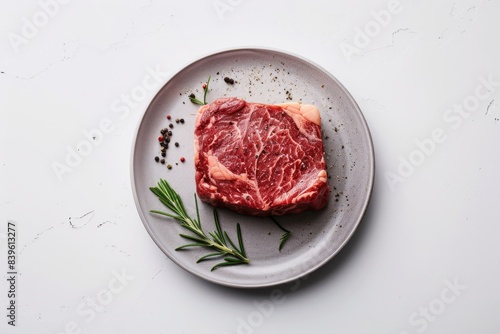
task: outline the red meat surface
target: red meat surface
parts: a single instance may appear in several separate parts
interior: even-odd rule
[[[327,205],[329,194],[322,139],[320,114],[317,108],[311,105],[292,103],[273,105],[247,102],[236,98],[221,98],[199,109],[196,120],[194,145],[195,149],[195,177],[198,195],[201,200],[217,207],[225,207],[240,213],[257,216],[269,216],[300,213],[306,210],[319,210]]]

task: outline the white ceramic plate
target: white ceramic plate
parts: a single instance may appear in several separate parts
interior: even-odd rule
[[[138,127],[133,146],[131,175],[133,192],[137,208],[145,227],[154,241],[171,260],[191,273],[209,281],[226,286],[249,288],[270,286],[288,282],[310,273],[330,260],[350,239],[366,210],[372,191],[374,175],[374,151],[368,127],[358,106],[342,84],[322,68],[301,57],[280,51],[254,48],[223,51],[204,57],[190,64],[177,73],[160,89],[147,108]],[[320,211],[291,216],[278,217],[278,222],[294,233],[280,253],[278,246],[282,231],[268,218],[258,218],[240,215],[223,209],[219,210],[221,225],[235,239],[236,222],[240,223],[247,254],[251,261],[250,265],[225,267],[210,271],[216,260],[196,264],[196,260],[208,251],[201,248],[175,252],[176,247],[186,243],[178,234],[187,232],[176,221],[149,213],[150,209],[167,210],[148,188],[156,185],[160,178],[165,178],[181,196],[189,213],[195,215],[194,198],[195,191],[193,155],[193,136],[195,115],[198,107],[189,101],[188,95],[193,92],[198,98],[203,99],[202,83],[211,75],[207,103],[221,97],[234,96],[248,101],[272,104],[293,100],[316,105],[321,112],[324,142],[331,194],[328,207]],[[160,147],[157,139],[162,128],[168,127],[170,123],[174,125],[171,146],[167,149],[166,165],[154,162],[154,156],[160,156]],[[206,232],[214,230],[212,207],[200,202],[201,221]],[[226,76],[237,81],[232,86],[223,81]],[[174,122],[178,118],[184,118],[184,124]],[[180,157],[187,159],[184,163],[179,162]],[[180,147],[175,147],[172,142],[178,142]],[[172,164],[172,169],[167,169],[167,164]],[[171,115],[171,121],[167,120],[166,115]]]

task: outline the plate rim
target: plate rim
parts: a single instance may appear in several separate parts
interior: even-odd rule
[[[320,65],[306,57],[282,49],[257,46],[224,48],[207,53],[187,62],[162,81],[161,85],[156,90],[154,94],[145,105],[139,115],[140,119],[137,123],[135,128],[131,146],[132,146],[130,157],[130,174],[131,188],[135,206],[142,223],[150,237],[161,251],[166,256],[177,265],[186,271],[193,275],[215,284],[235,288],[242,288],[249,289],[270,287],[292,282],[313,272],[323,266],[339,253],[350,240],[358,228],[362,220],[365,215],[373,194],[375,174],[375,154],[372,136],[365,117],[361,109],[347,88],[329,71]],[[295,58],[304,62],[316,68],[321,71],[334,81],[341,89],[355,108],[362,125],[362,129],[367,141],[369,162],[369,167],[368,188],[359,213],[351,231],[336,250],[315,265],[310,268],[290,277],[266,283],[252,284],[231,283],[226,281],[221,281],[205,275],[193,272],[183,265],[179,260],[165,252],[163,247],[146,222],[146,218],[140,208],[138,194],[135,179],[134,159],[136,151],[136,147],[139,131],[143,123],[146,112],[165,86],[178,74],[193,64],[202,60],[219,55],[238,51],[271,52],[281,54]]]

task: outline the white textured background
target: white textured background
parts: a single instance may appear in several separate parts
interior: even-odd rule
[[[126,0],[86,1],[49,0],[4,2],[0,14],[0,263],[2,269],[0,327],[2,333],[316,333],[500,333],[500,245],[500,107],[500,3],[495,0],[404,0],[320,1],[202,0],[192,1]],[[194,59],[219,50],[241,46],[274,47],[309,58],[335,75],[357,100],[370,126],[376,150],[376,177],[372,203],[357,233],[337,257],[306,279],[273,289],[241,291],[212,285],[180,269],[156,247],[141,223],[132,198],[129,172],[131,140],[143,109],[163,81]],[[17,327],[7,326],[7,221],[18,224]],[[54,162],[64,163],[68,151],[87,139],[83,133],[96,128],[107,118],[112,128],[84,159],[59,179],[53,169]],[[164,79],[142,99],[126,102],[125,98],[155,69]],[[441,141],[427,147],[425,156],[417,142],[428,142],[436,130]],[[394,11],[381,27],[374,17],[390,8]],[[369,28],[371,36],[363,40],[358,32]],[[116,106],[126,106],[127,114],[114,113]]]

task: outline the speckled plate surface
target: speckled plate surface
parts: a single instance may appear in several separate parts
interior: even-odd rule
[[[347,242],[355,231],[367,207],[372,191],[374,175],[374,153],[370,133],[361,111],[347,90],[329,72],[301,57],[280,51],[255,48],[244,48],[224,51],[209,55],[191,63],[176,74],[161,88],[146,109],[138,127],[133,146],[131,169],[132,187],[137,208],[146,229],[154,241],[169,258],[184,269],[206,280],[226,286],[246,288],[271,286],[288,282],[310,273],[334,257]],[[195,191],[193,153],[193,136],[195,115],[198,107],[189,101],[188,95],[192,93],[202,99],[202,84],[210,75],[211,79],[207,102],[223,97],[238,97],[248,101],[272,104],[290,101],[299,101],[317,106],[321,112],[324,143],[331,193],[328,207],[318,212],[309,212],[298,215],[279,217],[277,221],[294,233],[280,253],[278,249],[282,232],[269,218],[258,218],[240,215],[223,209],[219,210],[221,225],[236,241],[236,222],[241,224],[243,238],[250,264],[210,270],[216,261],[196,262],[207,250],[201,248],[175,252],[176,247],[186,243],[178,234],[187,232],[173,220],[151,214],[150,209],[167,210],[148,188],[156,185],[160,178],[165,178],[182,197],[188,212],[195,215],[194,196]],[[171,144],[167,151],[166,164],[156,163],[153,158],[160,155],[160,147],[157,139],[161,129],[169,126],[173,124],[171,141],[179,143],[178,147]],[[201,222],[206,232],[214,230],[212,208],[205,204],[200,204]],[[232,86],[223,81],[226,76],[236,80]],[[175,123],[182,117],[185,123]],[[186,158],[184,163],[180,162],[181,157]]]

